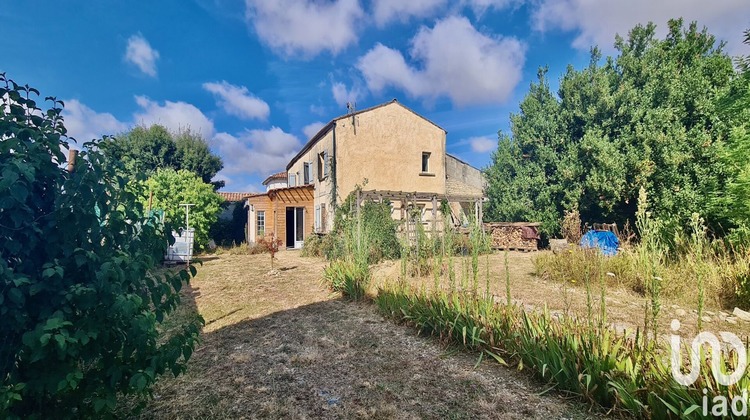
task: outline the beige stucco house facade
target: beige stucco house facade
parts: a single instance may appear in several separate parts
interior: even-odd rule
[[[429,223],[436,218],[440,200],[448,199],[453,213],[450,222],[457,226],[466,222],[468,213],[479,215],[485,182],[482,173],[477,169],[446,153],[446,130],[394,100],[386,103],[335,118],[318,131],[291,160],[286,167],[288,188],[306,185],[313,186],[312,214],[304,214],[305,225],[310,224],[314,233],[327,233],[332,229],[334,208],[344,200],[358,185],[369,199],[389,199],[393,209],[392,214],[395,219],[405,218],[406,210],[416,205],[420,208],[423,222]],[[250,217],[249,229],[257,232]]]

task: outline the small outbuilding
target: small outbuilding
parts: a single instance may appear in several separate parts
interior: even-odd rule
[[[313,233],[314,197],[314,185],[301,185],[290,187],[274,188],[263,194],[256,194],[248,197],[246,203],[248,207],[248,238],[250,243],[256,243],[260,238],[268,237],[281,238],[286,248],[296,249],[301,248],[306,237]]]

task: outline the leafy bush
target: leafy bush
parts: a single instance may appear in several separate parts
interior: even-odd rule
[[[127,186],[129,180],[115,162],[108,166],[96,142],[84,143],[72,173],[60,166],[67,161],[61,149],[70,147],[61,115],[63,103],[52,98],[52,108],[42,111],[32,98],[39,93],[33,88],[19,86],[0,74],[0,285],[0,418],[104,417],[114,409],[120,394],[150,395],[150,389],[157,377],[167,372],[177,375],[185,371],[187,361],[194,349],[202,320],[192,320],[169,337],[159,337],[157,327],[180,303],[179,291],[195,273],[194,266],[188,271],[152,270],[165,254],[169,227],[144,218],[142,205]]]
[[[215,193],[212,185],[205,183],[195,174],[186,170],[158,169],[147,181],[136,186],[140,194],[140,201],[144,207],[148,205],[151,192],[153,196],[151,200],[153,209],[164,209],[166,221],[173,226],[185,228],[185,220],[186,216],[185,207],[181,207],[180,204],[191,203],[196,205],[190,207],[189,218],[190,228],[195,228],[195,249],[200,249],[208,243],[209,238],[208,233],[210,228],[217,220],[223,198]]]
[[[233,205],[232,215],[231,219],[227,220],[220,217],[210,227],[208,233],[208,237],[212,239],[220,246],[225,246],[233,244],[239,244],[246,242],[247,230],[248,212],[241,202],[235,203],[224,202],[220,206],[222,212],[229,206]]]
[[[229,246],[234,243],[238,243],[240,241],[235,241],[232,236],[232,221],[219,218],[210,226],[208,233],[208,237],[215,242],[217,246]]]
[[[301,252],[301,256],[306,257],[320,257],[324,256],[323,244],[323,240],[321,235],[313,234],[307,237],[304,241],[303,246]]]
[[[359,222],[357,218],[357,212],[355,207],[357,188],[347,198],[337,210],[334,219],[334,230],[329,236],[337,236],[338,238],[331,238],[324,244],[323,253],[330,258],[338,258],[351,252],[352,248],[337,248],[342,245],[354,244],[356,237],[364,232],[369,237],[367,250],[369,263],[376,263],[384,259],[395,259],[399,257],[400,244],[396,233],[399,222],[391,218],[390,203],[387,199],[380,203],[369,201],[362,203],[359,214]]]
[[[371,279],[370,269],[367,265],[351,260],[334,261],[324,270],[324,279],[328,287],[334,292],[340,292],[343,297],[355,300],[360,300],[364,299]]]

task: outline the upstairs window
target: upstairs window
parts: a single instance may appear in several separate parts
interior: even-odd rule
[[[422,152],[421,168],[421,172],[424,173],[429,173],[430,166],[429,163],[431,153],[429,152]]]
[[[324,151],[318,154],[317,170],[318,174],[318,181],[322,181],[327,178],[328,174],[328,151]]]
[[[294,173],[290,173],[289,175],[288,173],[288,186],[291,187],[295,186],[296,182],[296,176]]]
[[[312,164],[309,162],[304,162],[303,175],[304,184],[306,185],[311,183],[312,181]]]

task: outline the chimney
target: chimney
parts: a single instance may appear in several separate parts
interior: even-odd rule
[[[76,159],[79,152],[80,151],[76,150],[71,149],[70,151],[69,149],[69,154],[67,170],[72,173],[74,170]]]

